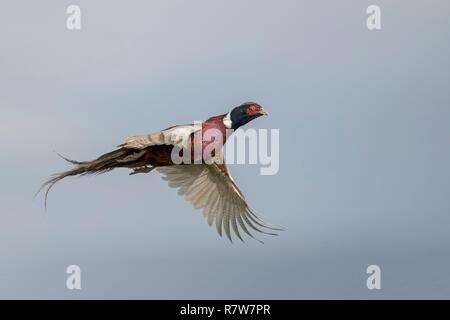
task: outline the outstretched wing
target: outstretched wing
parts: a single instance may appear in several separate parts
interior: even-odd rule
[[[263,229],[276,230],[282,230],[282,229],[270,227],[259,218],[249,207],[244,196],[235,183],[230,175],[226,164],[215,164],[201,164],[160,167],[156,169],[163,175],[163,179],[167,181],[169,186],[178,189],[178,194],[184,196],[187,201],[191,202],[196,209],[203,208],[203,213],[207,220],[210,227],[214,222],[219,236],[222,236],[222,230],[224,230],[229,240],[232,241],[231,230],[243,242],[240,230],[255,239],[250,230],[252,230],[267,234],[276,235],[275,233],[266,231]]]
[[[125,142],[118,147],[121,147],[135,149],[143,149],[150,146],[159,145],[171,145],[182,148],[187,146],[188,141],[191,134],[201,130],[201,125],[195,124],[190,125],[182,125],[171,127],[161,131],[144,135],[128,137]]]

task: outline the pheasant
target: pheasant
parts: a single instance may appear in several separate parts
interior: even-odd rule
[[[241,232],[261,242],[250,231],[273,235],[284,229],[271,226],[266,223],[253,212],[248,205],[244,196],[231,176],[223,155],[222,149],[223,145],[234,131],[249,122],[261,116],[269,114],[259,104],[252,102],[246,102],[234,108],[228,113],[212,117],[198,124],[180,125],[170,127],[161,131],[144,135],[130,137],[114,151],[104,154],[92,161],[77,161],[61,157],[73,165],[73,169],[55,175],[41,186],[40,190],[45,189],[45,206],[47,206],[48,193],[57,182],[67,177],[72,176],[95,174],[108,172],[117,168],[127,168],[132,170],[131,175],[142,173],[148,173],[156,169],[168,183],[169,187],[178,189],[178,194],[182,195],[197,209],[202,208],[207,221],[211,227],[214,223],[220,237],[224,229],[227,239],[232,240],[232,233],[244,242]]]

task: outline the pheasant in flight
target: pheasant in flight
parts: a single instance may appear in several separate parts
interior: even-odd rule
[[[117,168],[128,168],[134,170],[129,174],[147,173],[155,169],[162,174],[164,180],[168,181],[169,186],[178,189],[178,194],[183,196],[197,209],[202,208],[209,225],[215,225],[220,237],[223,229],[228,239],[232,241],[231,230],[242,241],[241,231],[253,238],[261,242],[252,235],[251,230],[266,234],[276,235],[275,231],[284,230],[270,226],[261,220],[249,207],[244,196],[232,178],[225,162],[222,150],[223,145],[234,130],[259,117],[268,114],[261,106],[253,102],[248,102],[234,108],[231,112],[210,118],[200,124],[180,125],[174,126],[158,132],[140,136],[130,137],[114,151],[104,154],[92,161],[75,161],[62,157],[67,161],[74,165],[74,169],[55,175],[42,185],[40,190],[45,189],[45,205],[50,189],[59,181],[70,176],[104,173]],[[191,161],[179,161],[180,157],[186,160],[186,155]],[[207,155],[206,150],[210,151],[209,158]]]

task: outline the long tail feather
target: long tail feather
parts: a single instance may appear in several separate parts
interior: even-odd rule
[[[107,153],[101,156],[95,160],[89,161],[83,161],[83,162],[72,160],[58,154],[62,158],[75,166],[74,168],[65,172],[59,173],[54,175],[39,188],[37,194],[45,189],[45,200],[44,205],[47,209],[47,201],[48,195],[50,191],[56,183],[67,177],[71,176],[75,176],[93,174],[98,174],[107,172],[113,170],[114,168],[127,166],[122,162],[119,161],[130,153],[125,149],[119,149],[112,152]]]
[[[45,196],[44,205],[46,209],[47,207],[47,203],[48,195],[50,191],[57,182],[69,176],[73,176],[77,175],[82,174],[86,171],[85,170],[81,168],[76,168],[65,172],[53,175],[50,179],[43,184],[38,191],[37,194],[41,192],[43,189],[47,189],[45,191]]]

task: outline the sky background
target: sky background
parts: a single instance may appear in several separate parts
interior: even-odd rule
[[[229,0],[87,1],[10,1],[0,3],[0,298],[154,298],[206,299],[285,298],[450,298],[450,1],[299,1]],[[48,211],[44,211],[42,196],[32,198],[42,182],[51,174],[69,168],[54,152],[79,160],[91,159],[111,150],[129,135],[145,133],[227,112],[233,107],[249,99],[259,102],[271,115],[253,122],[247,127],[280,129],[280,172],[273,176],[262,176],[258,165],[233,165],[231,170],[251,206],[271,222],[288,228],[278,237],[266,237],[264,246],[254,241],[229,243],[208,226],[200,211],[196,211],[156,174],[129,176],[124,169],[104,175],[62,181],[50,194]],[[82,30],[69,32],[66,27],[66,7],[72,3],[82,7]],[[366,27],[366,7],[375,3],[381,7],[382,31],[369,31]],[[66,290],[66,266],[78,264],[82,271],[82,290]],[[372,264],[381,266],[382,290],[366,289],[366,267]]]

